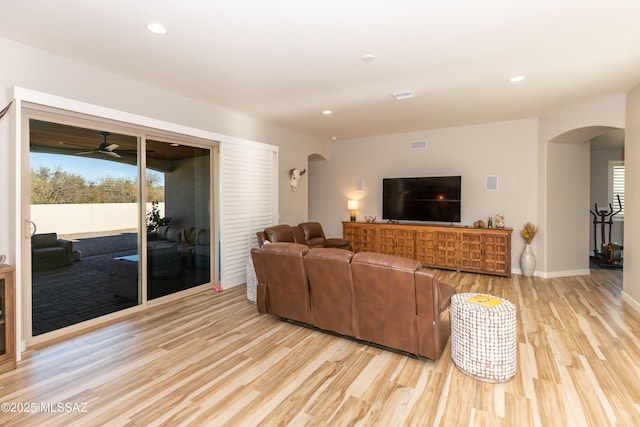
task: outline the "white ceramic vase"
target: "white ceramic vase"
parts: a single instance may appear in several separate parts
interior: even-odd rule
[[[522,275],[525,277],[532,277],[535,270],[536,265],[536,261],[535,256],[530,247],[530,244],[526,243],[524,250],[521,255],[520,260],[520,264]]]

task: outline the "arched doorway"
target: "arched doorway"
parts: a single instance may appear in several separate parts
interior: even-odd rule
[[[589,210],[593,205],[593,197],[601,199],[603,190],[599,188],[592,189],[592,182],[600,182],[603,178],[599,167],[592,171],[592,147],[624,144],[624,129],[605,126],[588,126],[567,131],[553,138],[547,143],[546,156],[546,196],[547,270],[550,276],[559,275],[580,275],[589,274],[589,256],[592,252],[593,242],[593,230],[592,219]],[[623,152],[623,146],[615,149]],[[599,175],[592,177],[593,172]]]

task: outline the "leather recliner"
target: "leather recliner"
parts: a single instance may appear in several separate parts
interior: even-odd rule
[[[265,228],[264,231],[260,231],[256,233],[259,247],[262,247],[265,241],[269,241],[270,243],[281,242],[288,242],[293,243],[306,244],[305,241],[304,234],[300,228],[295,226],[291,226],[286,224],[281,224]]]
[[[450,335],[449,307],[451,298],[455,293],[455,289],[439,282],[430,270],[424,269],[419,262],[411,259],[367,252],[360,252],[354,256],[351,263],[352,267],[358,332],[357,338],[431,358],[436,358],[442,353]]]
[[[358,336],[355,314],[354,297],[354,290],[351,271],[352,252],[334,248],[314,248],[307,253],[304,258],[309,284],[311,305],[314,326],[341,334],[356,337]]]
[[[350,242],[345,239],[339,238],[326,238],[321,224],[317,222],[305,222],[298,225],[299,228],[303,231],[305,243],[311,248],[323,247],[324,248],[337,248],[351,250]]]
[[[312,319],[308,284],[306,271],[304,263],[304,256],[310,250],[307,246],[295,243],[279,242],[275,244],[264,245],[262,249],[253,248],[251,254],[258,283],[256,291],[258,311],[262,313],[267,313],[307,324],[312,324]]]

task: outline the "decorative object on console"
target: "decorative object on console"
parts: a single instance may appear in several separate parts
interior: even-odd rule
[[[528,221],[520,232],[521,235],[525,241],[525,247],[521,255],[520,260],[520,265],[523,277],[532,277],[535,270],[536,264],[536,260],[535,256],[530,247],[530,245],[538,230],[536,226],[529,222]]]
[[[486,228],[486,226],[483,220],[478,220],[474,222],[473,225],[476,228]]]
[[[352,222],[356,221],[356,213],[358,209],[358,201],[353,199],[349,199],[347,205],[347,207],[350,213],[350,221],[352,221]]]
[[[292,189],[292,191],[297,191],[297,189],[298,183],[301,177],[302,176],[306,173],[306,169],[300,170],[296,168],[293,168],[289,170],[289,182]]]
[[[504,214],[496,214],[495,219],[495,226],[498,228],[503,228],[505,227],[504,218]]]
[[[376,216],[369,215],[365,216],[366,223],[374,223],[376,219]]]

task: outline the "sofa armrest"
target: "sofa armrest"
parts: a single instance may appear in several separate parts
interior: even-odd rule
[[[440,313],[448,309],[450,305],[451,297],[456,293],[455,288],[440,282],[431,270],[425,268],[415,271],[416,295],[416,308],[418,316],[427,318],[435,321]]]
[[[62,239],[58,239],[57,241],[57,245],[60,247],[66,248],[65,249],[65,251],[70,254],[72,252],[72,248],[73,242],[69,240]]]
[[[415,272],[416,298],[416,308],[418,316],[419,343],[420,355],[426,357],[433,359],[439,358],[443,351],[449,339],[450,333],[450,318],[448,309],[450,305],[451,298],[456,292],[454,288],[439,281],[432,271],[425,269],[421,269]]]

